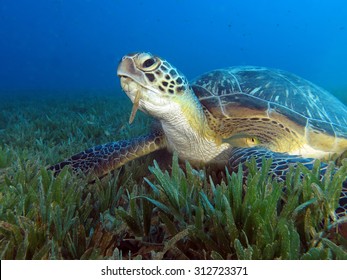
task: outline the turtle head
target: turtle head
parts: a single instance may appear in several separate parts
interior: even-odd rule
[[[129,122],[131,123],[136,115],[137,108],[159,119],[163,118],[173,110],[175,104],[183,103],[187,96],[193,95],[190,88],[187,80],[178,70],[165,60],[162,59],[149,53],[137,53],[124,56],[121,61],[118,67],[117,74],[120,78],[122,88],[133,103],[133,108]]]

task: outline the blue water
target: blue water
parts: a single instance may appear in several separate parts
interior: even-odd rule
[[[219,1],[187,0],[164,1],[160,0],[34,0],[0,0],[0,90],[85,90],[119,90],[119,82],[116,76],[116,69],[119,59],[126,53],[137,51],[148,51],[166,58],[190,78],[212,69],[242,64],[266,66],[285,69],[300,75],[326,88],[347,87],[347,0],[290,0],[223,0]]]

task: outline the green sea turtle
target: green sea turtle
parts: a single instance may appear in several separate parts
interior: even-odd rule
[[[124,56],[119,65],[117,74],[120,78],[122,88],[134,104],[129,121],[132,122],[138,109],[154,117],[159,124],[147,135],[132,139],[109,143],[91,148],[49,168],[57,173],[67,164],[74,170],[101,176],[133,159],[164,148],[177,153],[180,159],[187,160],[195,165],[212,164],[216,166],[227,166],[233,170],[254,156],[259,167],[263,156],[273,158],[271,169],[280,179],[284,177],[290,165],[295,165],[299,162],[312,169],[314,159],[326,159],[335,154],[340,155],[347,150],[347,108],[340,101],[323,89],[306,80],[288,72],[261,67],[245,66],[215,70],[202,75],[190,83],[180,72],[167,61],[149,53],[135,53]],[[337,213],[343,215],[347,212],[347,188],[344,187]],[[321,165],[324,174],[325,165]]]

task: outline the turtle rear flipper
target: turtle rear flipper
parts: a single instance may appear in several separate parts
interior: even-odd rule
[[[278,180],[285,181],[287,173],[290,169],[290,166],[296,168],[300,162],[301,164],[310,170],[312,170],[316,159],[310,158],[304,158],[300,156],[296,155],[290,155],[285,153],[281,153],[273,152],[267,149],[258,147],[254,147],[250,148],[234,148],[230,157],[228,166],[233,172],[237,172],[239,166],[241,163],[243,170],[245,180],[249,171],[246,163],[250,161],[251,157],[255,159],[257,169],[261,169],[262,165],[263,158],[270,159],[272,160],[269,172],[273,176]],[[340,195],[338,208],[334,211],[338,217],[347,217],[347,179],[343,183],[342,190]],[[321,163],[320,168],[320,174],[322,179],[326,172],[328,167],[327,163]],[[344,227],[346,230],[345,236],[347,237],[347,225],[345,222]]]
[[[75,174],[81,172],[87,175],[94,175],[98,177],[102,177],[109,172],[118,168],[130,161],[166,147],[164,134],[160,131],[158,132],[153,132],[149,134],[128,140],[121,140],[116,142],[112,142],[101,145],[95,146],[77,154],[61,162],[51,166],[47,169],[53,171],[55,175],[59,174],[65,166],[70,166]]]
[[[244,164],[254,157],[258,170],[262,165],[262,159],[272,159],[270,171],[277,179],[282,180],[286,180],[286,175],[290,168],[290,166],[297,167],[299,163],[303,165],[310,170],[312,170],[316,159],[312,158],[305,158],[298,155],[290,155],[286,153],[282,153],[274,152],[265,148],[261,148],[257,146],[258,147],[246,148],[234,148],[231,155],[229,159],[229,166],[232,171],[237,171],[239,164],[241,164],[246,175],[248,172],[248,167]],[[321,163],[320,170],[322,176],[324,175],[328,166],[326,163]]]

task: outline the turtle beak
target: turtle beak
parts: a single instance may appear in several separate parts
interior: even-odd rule
[[[141,97],[142,97],[140,86],[140,84],[136,82],[131,78],[129,76],[130,73],[132,77],[134,76],[140,80],[143,79],[142,73],[136,69],[134,60],[133,59],[134,55],[127,55],[122,58],[119,65],[117,70],[117,74],[121,81],[121,85],[123,89],[132,101],[133,105],[131,113],[129,120],[129,124],[132,123],[138,110]]]
[[[129,76],[129,72],[130,73],[133,75],[140,71],[136,70],[135,63],[133,59],[134,56],[125,55],[121,60],[118,66],[117,73],[118,77],[127,76],[125,77]]]

